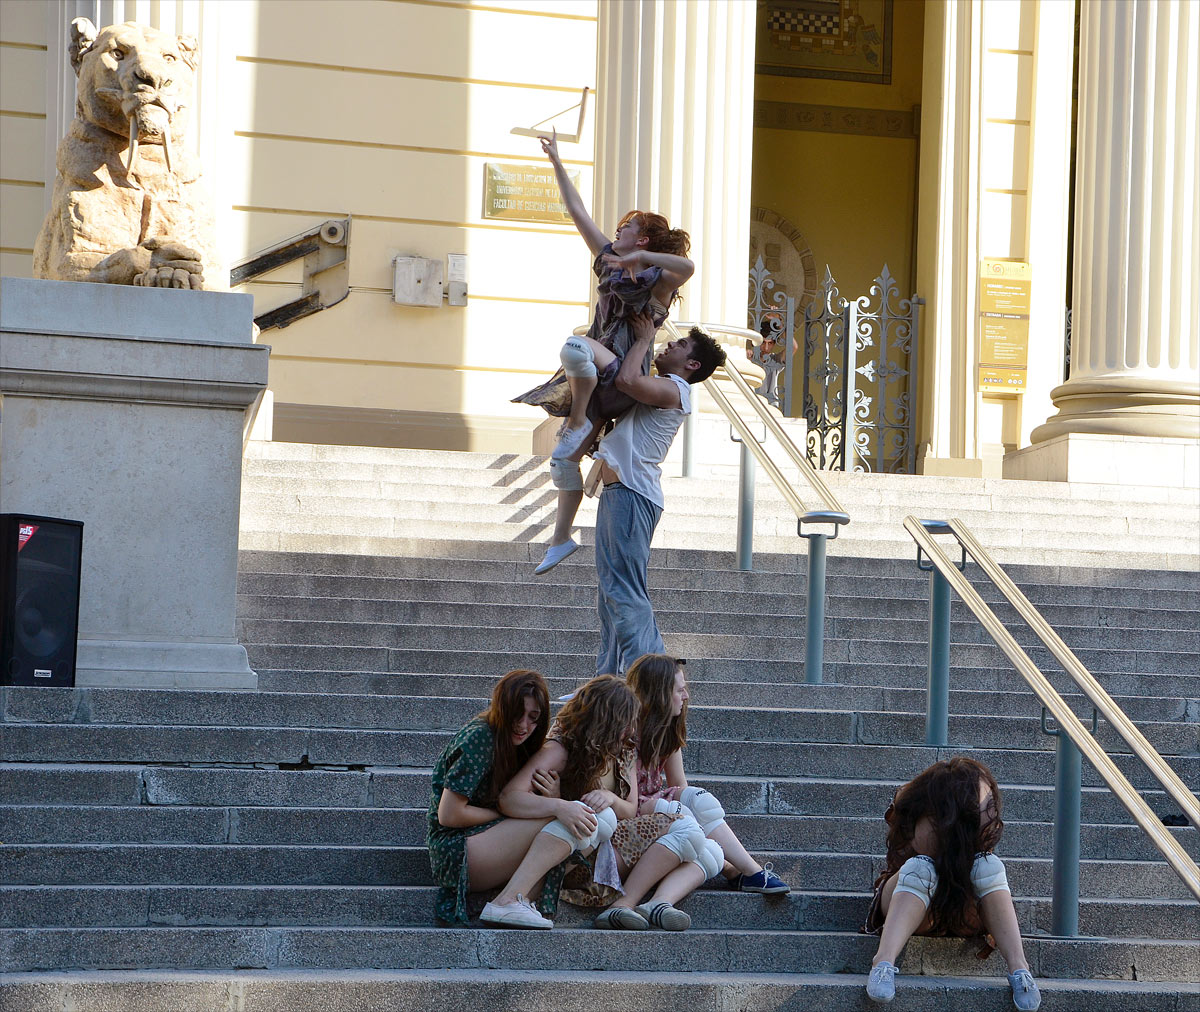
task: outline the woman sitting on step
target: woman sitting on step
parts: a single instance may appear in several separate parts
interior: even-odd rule
[[[868,997],[876,1003],[889,1003],[895,995],[896,959],[912,934],[971,938],[987,932],[989,937],[981,958],[997,947],[1008,964],[1014,1004],[1020,1010],[1034,1010],[1040,1007],[1040,994],[1028,967],[1003,862],[992,853],[1003,832],[999,786],[986,766],[967,757],[938,761],[898,790],[884,816],[888,824],[886,865],[877,880],[864,931],[882,934],[866,987]]]
[[[503,676],[493,690],[490,707],[465,725],[442,752],[434,768],[426,838],[434,877],[439,886],[435,909],[437,919],[450,924],[467,924],[467,893],[495,888],[508,881],[535,839],[552,819],[544,817],[536,820],[504,818],[496,805],[501,791],[516,772],[543,746],[549,724],[549,694],[541,673],[517,669]],[[547,913],[555,912],[563,868],[548,869],[540,894],[540,904]],[[532,918],[543,919],[525,898],[531,890],[511,901]],[[562,831],[580,828],[580,819],[571,811],[572,820]]]
[[[717,843],[722,849],[725,860],[723,872],[735,890],[763,894],[782,894],[790,891],[788,884],[774,874],[770,865],[762,866],[753,859],[725,820],[725,813],[719,801],[706,790],[688,785],[684,770],[682,753],[686,743],[686,715],[689,696],[681,662],[667,655],[647,654],[637,659],[626,674],[626,681],[640,701],[637,771],[639,812],[686,812],[695,818],[707,838]]]
[[[695,819],[681,813],[638,816],[632,746],[636,738],[637,700],[623,681],[608,674],[591,679],[563,706],[542,749],[511,782],[499,799],[503,811],[529,819],[558,810],[559,797],[577,798],[581,809],[610,828],[611,839],[603,841],[589,860],[575,860],[564,884],[563,899],[585,906],[597,906],[616,899],[595,921],[602,928],[685,930],[691,917],[673,906],[722,867],[721,848],[705,839]],[[547,835],[537,838],[513,881],[524,885],[570,854],[570,840]],[[644,904],[639,902],[653,889],[652,898]]]

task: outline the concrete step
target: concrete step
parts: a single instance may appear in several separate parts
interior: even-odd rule
[[[375,767],[362,771],[229,768],[222,766],[169,767],[126,765],[8,763],[0,766],[5,785],[5,806],[55,806],[70,805],[223,808],[322,808],[371,809],[422,808],[429,800],[430,769]],[[692,776],[689,782],[712,791],[730,814],[847,816],[860,817],[862,812],[883,812],[901,781],[819,778],[757,778],[726,776]],[[1010,821],[1053,821],[1053,787],[1037,785],[1004,785],[1003,816]],[[1128,823],[1129,816],[1107,788],[1086,788],[1082,795],[1082,818],[1089,823]],[[1161,818],[1176,810],[1163,791],[1144,791],[1142,795]]]
[[[596,626],[595,599],[585,603],[539,602],[476,602],[465,608],[462,603],[408,599],[372,600],[325,597],[266,597],[242,595],[238,608],[241,621],[292,621],[445,626],[463,623],[593,632]],[[804,599],[778,602],[763,609],[760,601],[739,601],[722,608],[717,600],[688,602],[678,591],[673,602],[655,593],[655,617],[664,631],[773,635],[789,630],[802,637],[806,619]],[[1200,629],[1194,628],[1196,615],[1183,611],[1165,612],[1166,620],[1131,627],[1118,624],[1075,624],[1082,609],[1064,615],[1065,609],[1055,608],[1057,620],[1042,612],[1068,646],[1077,651],[1085,649],[1154,649],[1168,644],[1172,651],[1195,654],[1200,665]],[[881,607],[876,615],[840,615],[826,609],[825,635],[831,640],[876,637],[892,641],[928,642],[928,613],[920,601],[904,602],[908,614],[891,618]],[[953,643],[992,642],[987,632],[974,617],[963,616],[951,621],[950,634]],[[1035,633],[1021,622],[1011,630],[1018,642],[1027,647],[1040,643]]]
[[[495,680],[505,666],[516,665],[580,682],[596,674],[593,654],[524,651],[499,660],[492,650],[458,650],[454,651],[340,647],[298,647],[290,645],[262,644],[248,647],[253,669],[277,672],[259,685],[272,691],[394,693],[398,690],[389,686],[390,672],[485,676]],[[760,685],[776,683],[803,684],[804,670],[802,660],[772,661],[753,658],[692,658],[688,659],[689,678]],[[892,662],[832,661],[826,657],[823,669],[825,683],[914,689],[926,683],[927,661]],[[1197,693],[1197,675],[1093,672],[1107,691],[1114,696],[1142,694],[1193,698]],[[978,665],[968,670],[952,669],[951,684],[973,690],[1026,692],[1029,687],[1006,661],[1003,666]],[[1050,672],[1049,676],[1060,692],[1074,691],[1067,682]]]
[[[353,697],[361,706],[348,710],[346,697],[327,698],[317,694],[192,692],[184,690],[111,690],[90,694],[86,690],[26,688],[9,688],[5,710],[10,727],[60,728],[66,726],[217,727],[251,730],[261,735],[295,728],[350,729],[391,732],[443,730],[452,734],[480,710],[479,700],[457,697],[386,697],[376,700],[373,712],[363,712],[371,697]],[[924,713],[755,707],[696,706],[689,707],[688,721],[693,743],[709,740],[902,744],[924,740]],[[950,739],[980,747],[1043,750],[1050,744],[1039,726],[1040,706],[1029,695],[1025,714],[1014,716],[954,714],[949,721]],[[1167,756],[1200,755],[1200,723],[1143,722],[1139,729],[1156,750]],[[1095,736],[1108,752],[1130,751],[1121,737],[1102,720]]]
[[[504,549],[496,556],[509,558],[508,547],[515,545],[524,550],[528,562],[536,564],[543,556],[550,525],[534,523],[516,531],[505,525],[462,525],[450,530],[436,523],[409,521],[394,535],[348,532],[313,522],[314,532],[241,530],[238,547],[243,551],[376,556],[407,556],[426,553],[425,542],[446,540],[451,535],[475,539],[478,545],[493,544]],[[999,548],[991,555],[1002,565],[1025,563],[1056,567],[1143,569],[1189,573],[1196,569],[1197,556],[1191,551],[1182,551],[1175,539],[1165,537],[1159,545],[1140,538],[1136,551],[1107,544],[1101,538],[1089,542],[1086,535],[1069,538],[1064,535],[1048,546],[1033,544]],[[912,541],[898,539],[848,541],[839,537],[830,551],[833,556],[872,559],[897,559],[914,554]],[[655,537],[654,546],[666,550],[688,550],[700,536],[700,532],[675,530],[663,524]],[[766,536],[754,539],[754,557],[797,553],[796,537]],[[719,547],[731,559],[734,553],[734,532],[727,535],[704,535],[704,540]]]
[[[688,677],[688,689],[692,705],[792,707],[806,709],[860,709],[920,713],[926,708],[926,687],[901,688],[863,685],[735,682]],[[459,696],[478,700],[482,709],[496,681],[495,676],[421,673],[393,673],[385,676],[363,675],[350,672],[258,670],[260,691],[302,691],[306,678],[332,682],[362,678],[382,682],[378,693],[414,696]],[[1014,690],[1008,691],[951,689],[949,701],[951,714],[1026,715],[1039,705],[1031,691]],[[1162,696],[1117,696],[1114,701],[1134,721],[1200,722],[1200,699]],[[576,690],[580,682],[576,678],[551,677],[546,680],[553,699]],[[1090,705],[1077,691],[1063,696],[1077,715],[1090,719]],[[1193,686],[1200,695],[1200,679]],[[373,699],[374,692],[359,693]]]
[[[692,930],[680,933],[656,933],[650,946],[640,933],[565,928],[547,932],[519,932],[488,929],[299,927],[210,928],[0,928],[0,972],[107,967],[173,968],[242,967],[441,969],[449,966],[525,970],[641,970],[663,973],[727,970],[770,973],[866,973],[877,939],[849,932]],[[1023,944],[1035,975],[1089,979],[1105,968],[1109,975],[1142,980],[1200,981],[1200,952],[1192,942],[1143,939],[1113,940],[1063,940],[1031,936]],[[974,956],[979,944],[915,937],[908,946],[900,970],[920,968],[941,974],[974,975],[985,967]]]
[[[116,1008],[135,1007],[140,1012],[180,1012],[181,1008],[219,1012],[326,1012],[353,1009],[425,1010],[433,1004],[448,1012],[519,1007],[527,1012],[594,1012],[598,1009],[693,1009],[697,1012],[727,1012],[732,997],[746,1010],[804,1009],[808,1012],[842,1012],[863,1007],[865,977],[851,974],[757,974],[734,971],[662,975],[648,972],[493,970],[475,965],[464,970],[272,970],[208,972],[180,971],[78,971],[66,973],[19,973],[0,978],[0,1005],[25,1012],[111,1012]],[[1059,1012],[1194,1012],[1200,1004],[1200,984],[1134,981],[1038,978],[1046,1007]],[[995,958],[968,977],[920,975],[916,956],[897,981],[895,1012],[1008,1012],[1012,1007],[1009,989]]]
[[[575,584],[528,581],[501,585],[477,580],[358,577],[351,575],[263,574],[243,572],[239,579],[239,614],[248,617],[270,617],[274,608],[284,617],[302,606],[318,617],[323,608],[354,610],[364,606],[376,609],[395,602],[481,606],[495,604],[594,609],[596,605],[595,581]],[[1086,599],[1099,596],[1092,587],[1073,592],[1059,587],[1026,587],[1022,589],[1052,626],[1124,628],[1138,630],[1197,630],[1196,605],[1200,605],[1200,593],[1165,590],[1154,596],[1155,607],[1137,607],[1129,590],[1105,589],[1105,605]],[[830,575],[826,587],[826,617],[850,617],[928,621],[928,580]],[[728,591],[652,587],[656,607],[668,612],[690,609],[705,613],[805,615],[808,582],[781,577],[771,591]],[[984,598],[1003,620],[1016,622],[1016,611],[1001,601],[997,589],[977,586]],[[956,600],[951,612],[955,622],[974,622],[966,606]]]
[[[173,926],[208,927],[269,926],[423,927],[429,924],[436,894],[434,886],[166,886],[10,886],[0,887],[0,923],[11,928],[111,928]],[[678,905],[693,917],[694,926],[707,930],[856,931],[872,898],[868,889],[851,892],[799,892],[767,898],[721,889],[700,889]],[[1088,899],[1080,901],[1080,932],[1111,938],[1200,938],[1200,907],[1190,898],[1171,901]],[[1053,916],[1049,897],[1016,898],[1017,917],[1025,934],[1049,934]],[[589,928],[598,911],[562,902],[554,921],[557,928]]]
[[[94,844],[0,844],[0,885],[202,885],[427,886],[433,883],[425,844],[377,846],[128,843]],[[756,850],[756,855],[798,890],[858,892],[871,883],[882,866],[882,855],[813,851]],[[1082,896],[1183,899],[1190,895],[1163,861],[1102,857],[1081,860],[1081,892]],[[1052,891],[1052,860],[1048,857],[1015,856],[1005,850],[1004,859],[1012,887],[1018,896],[1046,896]]]

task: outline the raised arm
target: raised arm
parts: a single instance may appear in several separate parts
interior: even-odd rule
[[[553,167],[563,201],[576,227],[594,256],[600,252],[609,241],[606,235],[589,215],[585,208],[581,197],[568,176],[557,149],[556,132],[549,137],[539,137],[543,150],[549,158]]]
[[[639,402],[662,408],[681,408],[681,401],[678,389],[673,381],[665,377],[642,375],[640,366],[652,344],[655,333],[653,318],[647,314],[641,314],[633,318],[635,341],[626,354],[622,362],[615,381],[616,387]]]
[[[662,268],[662,275],[654,294],[663,301],[684,284],[694,274],[695,264],[686,257],[663,252],[654,252],[643,250],[636,250],[624,256],[609,253],[604,258],[605,264],[611,268],[619,268],[625,271],[632,277],[644,269],[656,266]]]

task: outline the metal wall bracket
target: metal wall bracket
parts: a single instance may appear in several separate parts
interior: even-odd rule
[[[351,217],[328,220],[256,254],[234,266],[231,271],[230,286],[236,287],[298,259],[304,259],[303,293],[300,298],[256,317],[254,322],[263,331],[276,327],[283,328],[300,319],[340,303],[349,294],[347,257]]]

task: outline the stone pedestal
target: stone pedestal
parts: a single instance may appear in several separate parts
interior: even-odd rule
[[[1005,455],[1003,463],[1003,477],[1024,480],[1081,482],[1116,485],[1151,484],[1160,486],[1200,488],[1200,440],[1079,433],[1068,433]]]
[[[77,685],[255,688],[257,679],[234,632],[242,445],[247,410],[266,387],[269,348],[252,343],[252,298],[248,295],[5,278],[0,283],[0,512],[23,511],[84,521]]]
[[[1200,11],[1195,4],[1111,0],[1081,6],[1071,378],[1050,393],[1058,412],[1029,435],[1037,454],[1023,450],[1005,460],[1005,476],[1025,477],[1052,461],[1093,457],[1101,472],[1112,465],[1096,452],[1097,441],[1066,438],[1086,434],[1107,437],[1115,459],[1128,459],[1129,469],[1120,469],[1125,483],[1173,484],[1176,469],[1159,470],[1155,460],[1161,451],[1139,455],[1136,446],[1200,443],[1200,208],[1196,198],[1198,108],[1200,104]]]

